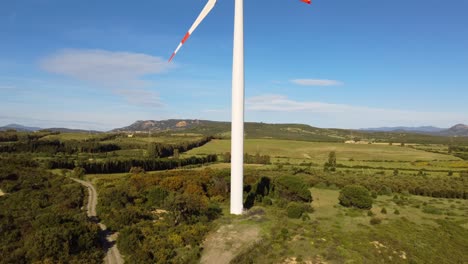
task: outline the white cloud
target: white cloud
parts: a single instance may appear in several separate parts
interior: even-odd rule
[[[149,84],[141,78],[152,74],[160,74],[166,72],[174,66],[161,58],[139,53],[121,52],[114,52],[102,50],[91,50],[67,49],[58,52],[43,59],[40,63],[41,68],[49,72],[68,76],[79,80],[91,82],[98,85],[113,88],[118,88],[141,87]]]
[[[358,128],[371,126],[391,126],[402,125],[413,126],[428,125],[450,126],[457,123],[466,122],[467,118],[465,114],[445,112],[432,112],[377,108],[371,107],[310,101],[299,101],[290,99],[286,96],[280,95],[262,95],[246,99],[246,109],[259,120],[276,120],[281,119],[287,122],[297,120],[297,122],[313,124],[324,127],[337,127]]]
[[[343,82],[335,80],[321,79],[294,79],[289,81],[293,82],[292,83],[303,86],[338,86],[343,85]]]
[[[66,49],[46,57],[39,62],[42,69],[48,72],[67,76],[80,81],[84,81],[96,87],[110,89],[116,94],[125,97],[128,102],[132,104],[159,107],[163,105],[157,93],[146,89],[153,83],[144,79],[145,76],[157,74],[162,74],[175,67],[168,63],[162,58],[140,53],[120,52],[114,52],[103,50]]]

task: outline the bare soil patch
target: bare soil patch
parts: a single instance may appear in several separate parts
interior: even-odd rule
[[[201,263],[206,264],[227,264],[238,254],[244,249],[256,242],[260,239],[260,230],[258,226],[252,226],[231,224],[229,225],[221,226],[217,231],[209,235],[205,240],[203,244],[204,250],[201,259]]]

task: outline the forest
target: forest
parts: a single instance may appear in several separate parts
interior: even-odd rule
[[[85,213],[81,208],[84,204],[85,194],[79,184],[74,182],[70,179],[57,176],[40,168],[36,163],[29,160],[9,159],[0,159],[0,189],[6,194],[0,197],[0,233],[2,237],[0,241],[0,263],[100,263],[103,256],[99,239],[99,227],[94,223],[89,221]]]

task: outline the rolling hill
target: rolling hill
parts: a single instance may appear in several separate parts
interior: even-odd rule
[[[414,143],[419,143],[423,144],[436,143],[440,144],[459,143],[464,145],[468,144],[468,137],[462,137],[454,138],[452,133],[450,138],[440,132],[437,134],[421,134],[413,132],[399,131],[390,132],[370,131],[342,129],[329,129],[313,127],[308,125],[300,124],[273,124],[250,122],[245,122],[245,132],[246,138],[264,138],[285,139],[307,141],[334,142],[343,142],[352,139],[375,142]],[[230,131],[231,127],[229,122],[220,122],[204,120],[174,119],[169,120],[157,121],[154,120],[138,121],[129,126],[112,130],[112,132],[143,133],[152,132],[166,134],[191,133],[205,135],[213,135],[226,138],[230,137]],[[458,126],[451,131],[454,133],[459,133],[464,131],[463,126]]]

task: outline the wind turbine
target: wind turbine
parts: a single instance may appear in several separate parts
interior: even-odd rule
[[[240,215],[243,211],[243,172],[244,138],[244,60],[244,20],[243,16],[244,10],[243,4],[244,0],[235,0],[234,29],[233,62],[232,87],[232,108],[231,131],[231,191],[230,210],[231,214]],[[211,11],[218,0],[209,0],[203,9],[170,58],[169,62],[173,61],[172,60],[183,45],[195,30]],[[312,0],[299,0],[310,5]]]

